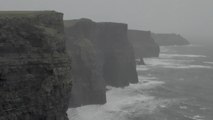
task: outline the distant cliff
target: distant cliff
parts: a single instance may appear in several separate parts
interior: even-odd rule
[[[186,45],[190,44],[189,41],[188,41],[180,35],[176,34],[160,34],[152,33],[152,36],[153,38],[156,42],[157,43],[161,46],[165,46],[176,45]]]
[[[136,58],[141,58],[154,57],[158,57],[160,52],[160,50],[159,46],[152,37],[151,34],[151,32],[149,31],[132,30],[131,30],[128,30],[128,38],[131,42],[133,45],[134,50]]]
[[[137,83],[138,81],[136,69],[135,58],[133,48],[131,43],[129,42],[127,34],[128,27],[127,24],[117,23],[98,23],[98,46],[103,53],[104,57],[103,74],[107,85],[117,86],[117,87],[129,85],[129,83]]]
[[[96,23],[88,19],[81,19],[79,20],[71,20],[65,21],[65,28],[67,39],[67,43],[66,43],[69,53],[72,58],[73,74],[73,88],[70,103],[70,107],[75,107],[83,105],[92,104],[102,104],[106,102],[106,91],[105,86],[110,85],[118,87],[122,87],[130,84],[138,82],[136,70],[136,66],[134,60],[134,55],[132,47],[127,38],[127,25],[118,23]]]
[[[72,58],[72,64],[73,70],[72,68],[73,78],[73,87],[71,95],[70,106],[71,107],[77,107],[82,105],[95,104],[104,104],[106,101],[105,86],[105,82],[103,78],[103,60],[101,59],[100,52],[99,48],[98,50],[96,45],[97,39],[96,40],[97,32],[97,24],[94,22],[88,19],[81,19],[79,20],[71,20],[65,21],[65,29],[67,40],[66,46],[69,52],[69,54]]]
[[[68,120],[66,113],[67,107],[68,109],[69,95],[71,90],[70,70],[70,60],[65,51],[64,31],[63,22],[63,14],[51,11],[45,11],[43,12],[0,12],[0,67],[0,120]]]

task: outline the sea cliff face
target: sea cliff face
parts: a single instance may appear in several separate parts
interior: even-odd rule
[[[73,62],[73,86],[70,103],[70,107],[75,107],[83,105],[92,104],[104,104],[106,101],[106,85],[121,87],[134,83],[138,82],[134,55],[132,47],[127,38],[127,25],[118,23],[97,23],[92,21],[88,19],[81,19],[77,20],[65,21],[65,28],[67,39],[67,43],[66,43],[69,53],[72,58]]]
[[[67,40],[66,46],[68,50],[69,54],[72,58],[72,64],[73,70],[72,68],[73,78],[73,87],[71,95],[70,103],[70,107],[77,107],[82,105],[95,104],[104,104],[106,101],[106,99],[105,82],[103,78],[103,60],[100,55],[100,51],[97,47],[96,41],[97,42],[96,36],[97,34],[97,24],[94,22],[88,19],[82,19],[78,20],[71,20],[65,21],[65,29]]]
[[[106,23],[98,23],[98,45],[99,49],[103,52],[104,61],[103,70],[103,75],[107,85],[109,85],[119,87],[123,87],[129,85],[129,83],[137,83],[138,81],[136,69],[135,58],[133,49],[132,45],[129,41],[127,36],[127,32],[128,28],[127,24],[117,23],[109,23],[104,22]]]
[[[186,45],[190,44],[189,41],[188,41],[183,37],[181,35],[175,34],[164,34],[152,33],[152,36],[155,41],[161,46],[165,46],[178,45]]]
[[[0,12],[0,66],[0,120],[68,120],[66,113],[68,107],[69,97],[71,90],[70,68],[70,60],[66,53],[65,48],[63,20],[63,14],[52,11],[46,11],[42,12]]]
[[[159,46],[152,37],[151,34],[151,32],[149,31],[132,30],[131,30],[128,30],[128,38],[131,42],[133,45],[134,50],[136,58],[141,58],[154,57],[158,57],[160,52],[160,50]]]

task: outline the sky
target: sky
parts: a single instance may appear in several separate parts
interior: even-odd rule
[[[53,10],[65,13],[64,14],[64,19],[68,19],[89,18],[95,21],[100,22],[117,22],[128,23],[129,29],[148,30],[158,33],[177,33],[189,38],[209,39],[213,39],[213,0],[0,0],[0,10]]]

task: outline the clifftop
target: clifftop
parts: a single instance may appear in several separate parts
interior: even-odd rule
[[[17,12],[16,15],[18,16],[14,16],[14,12],[8,12],[12,14],[7,14],[3,11],[4,17],[0,14],[0,40],[1,38],[0,47],[0,56],[7,55],[8,57],[11,53],[12,54],[20,56],[19,54],[38,54],[42,52],[47,54],[52,54],[56,55],[58,53],[65,52],[64,30],[63,23],[63,14],[55,12],[22,12],[24,13]],[[37,13],[35,14],[30,14],[32,13]],[[19,16],[21,15],[22,17]]]
[[[63,15],[63,13],[61,13],[53,11],[0,11],[0,17],[34,17],[40,15],[46,15],[55,14],[59,14]]]

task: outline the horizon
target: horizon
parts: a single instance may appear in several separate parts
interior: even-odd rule
[[[83,18],[88,18],[94,21],[99,22],[119,22],[128,24],[129,29],[134,29],[138,30],[151,31],[155,33],[173,33],[180,34],[186,38],[191,40],[194,39],[206,39],[213,40],[213,14],[210,12],[213,11],[213,1],[209,0],[202,1],[196,0],[189,0],[185,1],[175,0],[163,0],[159,1],[153,0],[137,0],[133,1],[123,0],[92,0],[88,1],[80,0],[74,0],[70,1],[64,0],[39,0],[35,1],[21,0],[17,1],[5,0],[1,0],[0,9],[2,11],[12,11],[16,10],[20,11],[39,10],[53,10],[58,11],[64,13],[64,20],[67,20]]]

